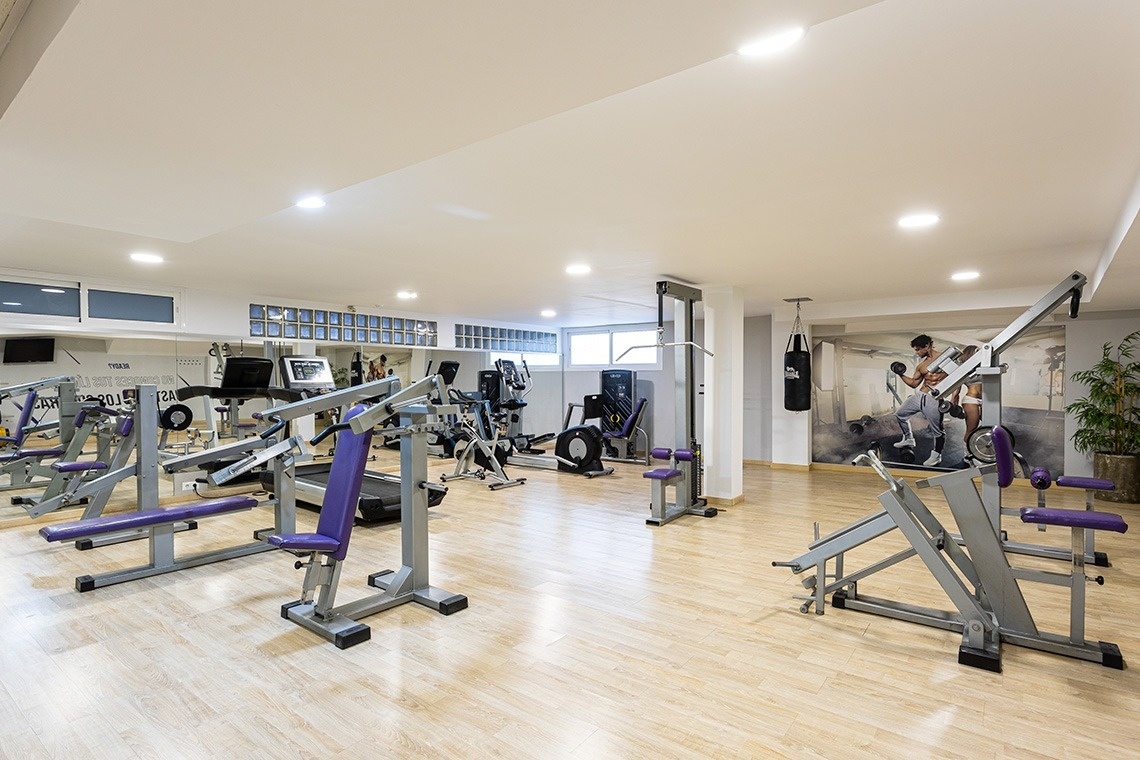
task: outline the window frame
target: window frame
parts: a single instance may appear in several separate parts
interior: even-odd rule
[[[624,333],[651,332],[656,335],[657,324],[652,323],[604,327],[566,329],[564,337],[566,354],[564,364],[566,370],[599,370],[617,367],[643,371],[661,371],[663,367],[662,351],[657,351],[656,361],[652,363],[635,363],[626,361],[614,362],[614,335]],[[572,349],[573,343],[572,336],[587,334],[604,334],[608,336],[608,345],[609,363],[605,364],[589,363],[575,363]]]

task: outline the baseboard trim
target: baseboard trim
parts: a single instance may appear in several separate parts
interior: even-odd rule
[[[729,498],[715,497],[707,496],[703,497],[710,506],[721,507],[729,507],[743,502],[745,498],[743,494],[742,494]]]
[[[769,468],[775,470],[786,470],[800,472],[809,472],[814,465],[806,465],[786,463],[781,463],[771,462]]]

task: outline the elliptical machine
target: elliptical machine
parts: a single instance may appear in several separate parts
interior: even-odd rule
[[[583,404],[569,403],[564,420],[563,430],[554,437],[554,451],[552,456],[542,456],[529,453],[516,453],[507,458],[508,463],[519,466],[549,469],[583,475],[590,478],[612,474],[615,469],[601,465],[605,442],[601,430],[595,424],[587,424],[587,420],[600,419],[603,413],[602,394],[584,396]],[[582,410],[579,424],[570,426],[573,410],[579,406]]]

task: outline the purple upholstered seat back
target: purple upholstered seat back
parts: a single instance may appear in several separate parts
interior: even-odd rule
[[[626,419],[618,437],[624,438],[628,438],[633,435],[635,427],[639,424],[642,413],[647,402],[646,398],[642,397],[638,401],[631,413]]]
[[[24,428],[30,423],[37,396],[37,391],[33,390],[26,395],[20,415],[12,437],[16,446],[19,447],[22,443],[25,437]]]
[[[330,556],[337,560],[345,559],[360,496],[364,472],[370,449],[373,434],[371,428],[358,435],[347,429],[338,434],[334,457],[318,522],[317,533],[340,541],[339,548]],[[347,421],[361,413],[367,408],[362,405],[357,405],[348,411],[343,420]]]
[[[1012,444],[1009,433],[1002,426],[994,426],[991,435],[992,444],[996,460],[999,487],[1004,488],[1011,484],[1014,476],[1014,460]]]

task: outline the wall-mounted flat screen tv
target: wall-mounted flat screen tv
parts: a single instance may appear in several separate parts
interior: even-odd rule
[[[50,337],[36,337],[34,338],[9,338],[5,340],[3,354],[3,364],[54,362],[55,339]]]

